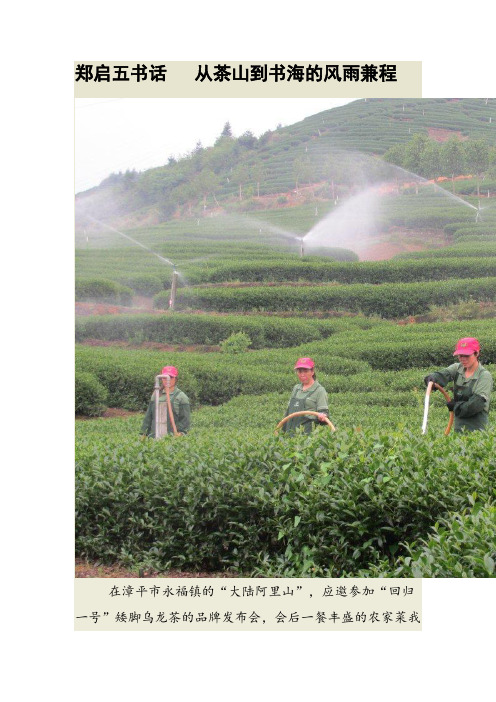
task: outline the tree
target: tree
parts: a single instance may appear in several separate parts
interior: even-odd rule
[[[257,143],[257,139],[251,131],[246,131],[238,138],[238,142],[243,148],[251,149],[255,148]]]
[[[312,169],[310,159],[307,157],[298,157],[293,163],[293,174],[295,181],[296,192],[298,192],[298,187],[301,182],[310,182],[312,173]]]
[[[234,183],[238,184],[239,188],[239,199],[242,200],[242,186],[249,182],[251,174],[249,167],[245,164],[239,163],[233,171],[231,179]]]
[[[203,202],[205,208],[208,194],[214,194],[218,186],[218,182],[217,177],[213,171],[208,169],[204,169],[195,177],[191,184],[193,188],[193,192],[198,196],[203,197]]]
[[[404,167],[406,147],[404,144],[396,144],[388,149],[384,155],[384,159],[388,162],[392,164],[400,167]]]
[[[417,175],[422,175],[422,160],[425,149],[426,150],[429,140],[428,136],[423,133],[416,133],[406,145],[404,163],[404,167],[411,172]]]
[[[441,172],[441,158],[440,147],[438,143],[430,139],[421,155],[420,162],[420,169],[419,173],[424,177],[430,179],[438,177]]]
[[[470,172],[477,176],[477,196],[480,197],[480,181],[489,166],[489,149],[487,144],[482,140],[473,140],[475,141],[470,141],[465,144],[465,154],[467,166]]]
[[[441,164],[444,172],[452,178],[452,189],[454,194],[454,179],[456,174],[460,174],[463,170],[464,166],[464,151],[460,141],[455,137],[451,137],[444,145],[441,150]]]
[[[224,126],[220,136],[223,137],[232,138],[233,136],[231,126],[229,122],[230,121],[227,121]]]
[[[216,174],[228,173],[237,160],[237,156],[238,146],[237,141],[227,138],[219,138],[213,148],[205,150],[204,155],[204,167],[211,168]]]

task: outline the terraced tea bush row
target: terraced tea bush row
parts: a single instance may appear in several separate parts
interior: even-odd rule
[[[401,253],[396,256],[394,260],[432,259],[447,258],[465,258],[472,257],[476,258],[487,257],[496,257],[496,238],[492,243],[489,239],[486,244],[482,242],[466,243],[458,243],[453,246],[445,247],[438,249],[432,249],[421,251]],[[496,270],[496,260],[494,264]]]
[[[392,572],[401,557],[409,555],[402,545],[425,539],[436,522],[468,509],[474,492],[481,504],[489,506],[493,498],[496,466],[492,449],[496,435],[492,433],[431,439],[406,432],[341,431],[335,435],[320,429],[309,436],[260,438],[256,436],[230,438],[226,433],[157,441],[107,436],[102,440],[84,437],[84,426],[77,444],[76,493],[76,555],[107,562],[165,570],[172,567],[190,570],[229,571],[250,575],[331,576],[362,574],[389,563]]]
[[[466,244],[471,245],[476,244],[487,243],[491,244],[495,242],[495,235],[483,235],[465,236],[462,234],[456,236],[456,244]]]
[[[90,279],[86,280],[77,280],[76,283],[75,297],[76,301],[96,301],[104,303],[111,303],[122,305],[127,305],[131,304],[133,294],[133,290],[120,284],[110,280],[98,279]]]
[[[420,390],[417,372],[413,382],[407,383],[407,379],[399,380],[398,384],[403,383],[407,388],[400,390],[382,385],[378,391],[355,390],[351,391],[353,387],[359,388],[362,378],[358,375],[352,377],[350,387],[341,392],[343,386],[337,388],[337,392],[332,388],[333,377],[322,377],[323,384],[329,390],[329,416],[337,430],[364,429],[376,431],[387,429],[397,431],[409,430],[420,433],[425,393],[424,385]],[[205,406],[193,412],[191,435],[202,434],[220,431],[232,435],[237,432],[243,435],[257,430],[260,437],[272,435],[278,422],[284,417],[287,407],[289,395],[287,391],[254,396],[240,395],[219,406]],[[432,396],[428,427],[428,436],[442,436],[448,421],[448,411],[440,394]],[[136,424],[135,433],[140,429]]]
[[[331,320],[336,332],[326,340],[308,342],[293,348],[249,352],[233,358],[221,353],[200,353],[137,351],[108,348],[76,347],[76,369],[94,374],[109,393],[108,405],[131,409],[144,409],[149,399],[155,374],[167,362],[177,366],[180,372],[180,385],[193,402],[204,404],[220,404],[239,394],[252,395],[291,388],[295,381],[293,367],[297,357],[310,355],[316,360],[318,377],[329,392],[411,391],[415,387],[422,387],[422,378],[429,369],[445,367],[451,363],[453,350],[456,340],[471,333],[481,340],[481,362],[496,375],[496,348],[496,330],[493,320],[474,320],[470,322],[429,323],[400,326],[385,322],[371,322],[367,330],[359,325],[367,320]]]
[[[153,387],[154,377],[164,364],[166,357],[167,362],[177,366],[180,372],[178,385],[189,396],[191,401],[212,405],[220,404],[239,394],[253,395],[285,388],[291,389],[295,382],[293,367],[298,353],[302,355],[301,348],[274,356],[260,355],[248,365],[244,360],[264,351],[244,354],[243,359],[225,354],[170,353],[142,351],[138,352],[119,349],[76,347],[76,370],[93,373],[107,390],[109,406],[120,407],[131,410],[142,410],[147,406]],[[367,369],[368,365],[356,359],[336,359],[333,364],[334,372],[350,375]]]
[[[161,276],[143,273],[120,276],[118,280],[119,283],[132,289],[135,294],[152,297],[154,295],[162,291],[165,287],[169,287],[169,278],[166,276]]]
[[[442,367],[449,364],[452,355],[455,342],[459,338],[472,334],[481,341],[481,363],[496,363],[496,328],[493,319],[479,320],[429,323],[425,324],[413,324],[402,326],[385,323],[373,326],[368,330],[351,332],[351,330],[336,335],[327,340],[314,342],[309,346],[311,353],[318,357],[327,358],[330,351],[365,361],[376,370],[397,370],[409,368],[428,368],[436,365]]]
[[[483,222],[476,224],[465,222],[456,222],[454,223],[450,223],[444,226],[445,233],[453,235],[454,238],[456,234],[477,235],[494,234],[496,222],[487,223]]]
[[[366,326],[365,320],[350,321],[337,319],[303,319],[299,317],[285,318],[262,316],[233,315],[217,316],[203,314],[185,314],[164,312],[164,315],[104,315],[92,317],[83,317],[76,319],[76,341],[80,342],[86,339],[115,340],[123,340],[144,342],[149,341],[173,344],[199,344],[206,345],[219,344],[233,333],[243,332],[249,335],[252,349],[289,347],[297,345],[303,339],[311,341],[325,338],[344,329]]]
[[[219,405],[238,395],[256,395],[269,392],[290,392],[295,382],[293,367],[295,360],[304,353],[302,347],[275,354],[271,352],[253,352],[232,358],[224,354],[166,354],[155,352],[134,352],[118,349],[101,349],[78,347],[76,351],[76,369],[94,375],[108,393],[107,405],[133,410],[144,410],[151,395],[155,375],[166,361],[177,366],[180,372],[179,384],[194,404]],[[423,376],[434,367],[444,367],[452,361],[452,346],[445,342],[435,346],[419,339],[415,347],[408,341],[385,355],[381,365],[387,370],[380,372],[380,347],[376,356],[364,347],[356,353],[364,358],[339,358],[337,345],[331,353],[323,347],[306,346],[316,360],[319,380],[330,394],[349,392],[382,392],[388,394],[399,392],[412,393],[416,387],[423,394]],[[496,342],[491,347],[486,342],[484,364],[493,374],[496,369],[485,358],[496,361]],[[401,404],[407,404],[406,400],[397,400]],[[392,397],[386,404],[394,404]]]
[[[189,288],[180,290],[176,301],[178,308],[208,309],[223,312],[258,311],[316,311],[343,310],[381,316],[385,318],[395,318],[424,313],[431,304],[441,305],[466,300],[491,301],[496,299],[496,277],[470,279],[470,284],[465,280],[457,280],[434,282],[373,285],[323,285],[316,287],[296,287],[288,286],[232,288]],[[166,303],[166,295],[159,293],[154,299],[154,306],[161,309]]]
[[[214,269],[205,270],[203,275],[197,275],[194,282],[214,283],[230,281],[255,282],[282,282],[302,280],[320,282],[336,281],[345,284],[370,283],[374,284],[442,280],[458,278],[480,278],[486,276],[494,276],[496,269],[495,263],[484,257],[449,258],[445,257],[441,260],[380,261],[353,263],[320,263],[303,261],[289,263],[262,262],[226,263]]]

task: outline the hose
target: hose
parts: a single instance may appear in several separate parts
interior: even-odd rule
[[[427,387],[427,391],[426,393],[429,397],[432,387],[433,386],[440,391],[443,395],[447,402],[451,402],[451,398],[444,388],[440,385],[431,381],[430,381]],[[454,419],[454,411],[450,410],[449,415],[449,419],[448,424],[443,434],[446,436],[450,433],[453,423]]]
[[[294,417],[305,415],[309,415],[318,416],[320,413],[313,411],[299,411],[290,414],[283,418],[277,425],[275,431],[275,435],[278,435],[278,430],[290,419]],[[332,432],[336,431],[335,427],[329,419],[325,416],[325,421],[328,426]]]
[[[173,415],[172,407],[171,405],[169,388],[166,386],[165,388],[166,392],[167,404],[172,427],[174,436],[178,436],[180,435],[177,431]]]

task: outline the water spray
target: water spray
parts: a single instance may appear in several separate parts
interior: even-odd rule
[[[107,224],[96,219],[89,215],[86,215],[90,220],[120,235],[129,240],[133,243],[147,251],[158,258],[159,260],[168,265],[172,266],[173,270],[171,286],[171,292],[169,302],[169,309],[173,311],[176,297],[177,284],[179,273],[177,272],[175,264],[173,262],[157,253],[137,240]]]
[[[112,231],[129,240],[133,243],[147,251],[155,256],[160,260],[165,263],[174,267],[174,264],[168,259],[162,256],[146,246],[137,240],[126,234],[105,223],[100,221],[89,215],[86,215],[91,221]]]
[[[467,207],[477,210],[478,208],[460,197],[443,188],[434,182],[396,165],[390,164],[391,167],[396,170],[401,171],[406,174],[410,178],[414,178],[415,182],[416,194],[418,194],[418,184],[427,185],[432,185],[435,191]]]

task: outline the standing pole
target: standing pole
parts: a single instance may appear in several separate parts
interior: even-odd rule
[[[172,277],[171,290],[169,304],[169,308],[170,310],[174,310],[175,301],[176,297],[177,284],[178,274],[174,266]]]
[[[166,389],[167,397],[170,405],[170,399],[168,393],[168,388],[170,381],[170,376],[160,374],[155,377],[154,393],[155,395],[155,439],[160,439],[168,434],[168,411],[167,402],[160,403],[160,393],[162,385],[161,380],[166,378]]]
[[[155,414],[155,439],[160,438],[160,407],[159,403],[160,395],[160,375],[155,376],[154,392]]]

